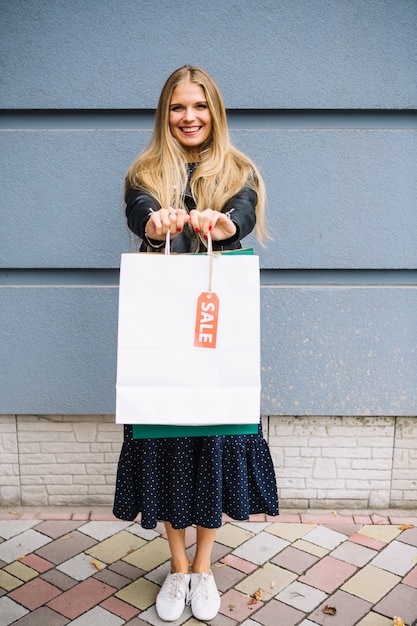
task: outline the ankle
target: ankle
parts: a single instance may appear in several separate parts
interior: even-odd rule
[[[171,574],[180,573],[185,574],[189,574],[191,565],[189,561],[172,561],[171,564]]]
[[[198,562],[194,561],[192,564],[192,573],[195,574],[204,573],[210,575],[211,573],[211,562]]]

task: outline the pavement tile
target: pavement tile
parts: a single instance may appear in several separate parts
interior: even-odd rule
[[[49,539],[50,543],[42,548],[36,550],[37,555],[57,565],[69,559],[77,554],[86,550],[94,545],[96,541],[82,534],[77,531],[78,530],[52,541]]]
[[[347,539],[345,535],[326,527],[322,526],[317,526],[303,536],[304,541],[307,541],[314,544],[326,549],[331,550],[335,549],[340,544]]]
[[[261,565],[273,557],[279,552],[289,545],[288,541],[275,536],[266,532],[260,534],[253,537],[233,551],[234,555],[248,560],[256,564]]]
[[[372,605],[368,602],[360,598],[351,595],[339,590],[329,597],[309,615],[309,619],[315,624],[323,626],[331,626],[332,623],[335,626],[355,626],[359,620],[369,613]],[[337,622],[335,622],[335,616],[330,616],[323,613],[323,610],[326,605],[337,608]]]
[[[126,626],[148,626],[148,623],[144,621],[137,617],[135,618],[126,623]]]
[[[389,543],[399,535],[401,531],[398,527],[389,525],[365,525],[359,530],[357,534],[366,536],[377,540],[385,543]]]
[[[28,530],[39,524],[39,520],[14,520],[12,524],[8,521],[0,520],[0,535],[3,539],[7,540]]]
[[[341,587],[342,590],[373,603],[378,601],[400,582],[401,578],[391,573],[371,565],[366,565],[362,570],[360,570],[349,580]]]
[[[106,568],[102,571],[95,574],[94,578],[117,589],[120,589],[126,586],[132,582],[129,578],[122,576],[119,574]]]
[[[339,523],[344,524],[353,524],[354,522],[353,516],[339,516],[337,513],[317,515],[310,514],[301,514],[301,521],[306,524],[313,523],[322,525],[327,524],[335,524]]]
[[[267,601],[278,594],[282,590],[289,585],[297,578],[296,574],[284,569],[270,563],[266,563],[265,565],[257,570],[235,586],[236,589],[250,598],[260,587],[263,591],[263,601]]]
[[[372,514],[371,517],[372,523],[375,525],[389,525],[390,523],[389,519],[386,517],[380,516],[377,514]]]
[[[216,542],[223,544],[232,548],[236,548],[253,537],[252,533],[241,528],[234,526],[230,524],[227,524],[218,529],[216,535]]]
[[[25,608],[8,597],[0,597],[0,626],[8,626],[16,621],[20,618],[29,613],[29,611]]]
[[[362,567],[372,559],[377,553],[376,551],[351,541],[346,541],[340,545],[333,551],[331,552],[330,556],[354,565],[358,567]]]
[[[87,611],[114,593],[115,589],[93,578],[89,578],[52,600],[48,605],[50,608],[70,619],[74,619]]]
[[[271,558],[271,563],[275,564],[298,574],[302,574],[319,560],[316,556],[290,546],[286,548],[272,559]]]
[[[102,608],[98,606],[95,607],[71,622],[71,626],[92,626],[98,624],[101,626],[122,626],[125,622],[125,620]]]
[[[81,553],[62,563],[57,566],[56,569],[78,581],[84,580],[89,577],[97,573],[98,568],[105,569],[106,564],[96,559],[92,559],[92,557],[85,553]],[[93,560],[96,564],[96,567],[93,563]]]
[[[304,551],[319,558],[321,558],[328,554],[329,550],[307,541],[301,538],[292,544],[294,548]]]
[[[110,597],[100,604],[101,607],[122,618],[126,621],[134,617],[139,613],[139,609],[118,599],[114,597]]]
[[[325,527],[336,531],[340,533],[342,533],[349,537],[353,534],[354,534],[361,528],[361,524],[350,524],[341,523],[337,524],[326,524]]]
[[[263,601],[256,604],[250,604],[250,599],[247,595],[242,593],[235,589],[232,589],[222,595],[221,602],[220,613],[239,622],[243,621],[256,612],[264,606]]]
[[[154,583],[143,577],[136,581],[135,581],[126,587],[116,592],[115,596],[121,600],[128,603],[137,608],[143,611],[147,609],[155,603],[156,596],[160,587]]]
[[[35,530],[30,529],[3,542],[0,546],[0,559],[8,563],[16,560],[33,552],[42,546],[51,542],[51,539],[40,533]]]
[[[31,568],[25,565],[19,561],[16,561],[4,567],[4,571],[5,571],[19,579],[25,582],[27,582],[39,576],[39,572],[38,572]]]
[[[9,593],[9,597],[13,600],[21,604],[25,607],[32,611],[48,602],[54,598],[61,594],[61,590],[40,578],[37,578],[23,585],[23,586]]]
[[[128,554],[121,560],[134,565],[146,571],[149,571],[157,567],[161,564],[171,559],[171,555],[169,547],[168,541],[159,536],[157,538],[141,547],[130,554]]]
[[[402,543],[402,542],[394,540],[372,560],[372,564],[387,571],[403,576],[409,572],[417,562],[417,547]]]
[[[149,572],[145,574],[145,578],[158,585],[158,586],[162,586],[165,579],[170,572],[171,568],[170,566],[170,562],[167,561],[158,567]]]
[[[209,622],[210,626],[237,626],[238,622],[220,613],[219,612],[214,619]],[[193,617],[192,617],[184,623],[184,626],[202,626],[202,622]],[[259,622],[257,625],[254,621],[255,626],[259,626]]]
[[[403,583],[407,584],[408,585],[417,588],[417,566],[415,566],[403,579]]]
[[[385,617],[373,612],[371,612],[363,618],[360,622],[358,622],[357,626],[392,626],[393,620]]]
[[[151,606],[150,608],[140,614],[139,618],[134,618],[134,620],[140,620],[140,624],[144,624],[146,626],[150,624],[153,626],[166,626],[167,622],[163,621],[159,619],[156,613],[155,606]],[[190,607],[186,606],[184,611],[181,617],[177,621],[173,622],[168,622],[172,626],[179,626],[186,623],[188,619],[193,619],[192,616]],[[210,626],[214,626],[214,622],[210,622]],[[199,626],[201,626],[203,622],[198,622]]]
[[[48,582],[49,582],[62,591],[67,591],[78,584],[78,581],[55,569],[49,570],[41,575],[40,577]]]
[[[371,517],[368,515],[356,515],[354,514],[353,516],[355,524],[365,525],[366,524],[371,524],[372,522]]]
[[[264,626],[277,626],[282,624],[284,626],[294,626],[299,623],[303,616],[302,612],[290,606],[275,600],[271,600],[267,605],[257,612],[254,618],[256,624],[261,624]]]
[[[407,517],[389,516],[390,522],[391,524],[398,525],[412,525],[417,527],[417,517]]]
[[[251,573],[258,568],[257,566],[249,561],[236,556],[232,554],[227,554],[223,559],[222,557],[221,562],[247,574]]]
[[[368,536],[357,533],[349,537],[349,541],[354,542],[374,550],[378,551],[382,549],[386,546],[386,542],[383,542]]]
[[[331,556],[326,556],[321,560],[310,568],[304,575],[299,578],[300,582],[313,586],[329,594],[334,591],[357,571],[357,567],[343,561],[336,559]]]
[[[145,572],[141,569],[120,560],[113,563],[108,566],[108,570],[113,571],[120,575],[130,579],[130,581],[136,580],[142,576]]]
[[[271,526],[271,523],[253,522],[233,522],[232,525],[234,527],[238,527],[244,530],[246,530],[254,534],[254,535],[258,534],[266,529]]]
[[[416,546],[417,546],[417,528],[411,528],[413,529],[408,529],[402,532],[397,538],[398,540],[411,545]]]
[[[233,568],[228,566],[220,567],[213,568],[213,575],[215,579],[218,588],[222,593],[233,587],[244,578],[246,577],[246,574]]]
[[[13,623],[13,626],[65,626],[70,623],[68,619],[45,606],[44,606],[37,609],[24,617]]]
[[[144,539],[148,541],[152,540],[162,534],[152,529],[144,529],[140,524],[136,524],[136,523],[126,528],[127,532],[131,533]]]
[[[274,523],[268,527],[267,532],[292,542],[302,537],[312,529],[308,525],[304,524],[296,524],[278,523]]]
[[[298,581],[294,581],[276,596],[277,600],[302,611],[305,613],[310,612],[323,601],[327,598],[327,594],[320,590],[311,586]]]
[[[132,522],[112,521],[91,521],[79,527],[79,531],[97,540],[98,541],[102,541],[114,535],[127,528],[133,524]]]
[[[90,548],[85,550],[86,553],[92,557],[100,560],[107,564],[112,563],[121,559],[130,553],[132,553],[141,547],[148,545],[145,540],[124,530],[106,539]]]
[[[60,520],[47,520],[37,524],[36,530],[54,539],[61,537],[70,533],[78,528],[82,524],[78,521],[68,520],[64,521]]]
[[[24,564],[40,573],[42,573],[50,569],[54,568],[54,564],[42,558],[37,555],[32,553],[28,555],[20,561]]]
[[[375,611],[382,614],[387,617],[399,616],[404,620],[405,624],[411,625],[417,618],[417,589],[403,584],[399,584],[391,591],[378,603],[373,607]]]
[[[0,588],[8,592],[13,590],[23,585],[24,583],[23,581],[13,576],[4,570],[0,570]]]

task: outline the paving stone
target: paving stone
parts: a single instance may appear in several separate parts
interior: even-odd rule
[[[171,559],[171,555],[169,547],[168,541],[160,537],[159,537],[144,545],[130,554],[127,554],[122,560],[138,567],[146,571],[149,571],[157,567],[161,564]],[[138,540],[143,541],[138,538]]]
[[[381,568],[399,575],[403,576],[411,570],[416,563],[417,555],[417,547],[394,540],[372,560],[372,565]]]
[[[35,570],[40,573],[42,573],[54,567],[54,564],[42,558],[35,554],[30,554],[21,560],[22,563]]]
[[[150,541],[162,534],[152,529],[145,529],[139,524],[134,524],[125,529],[129,532],[146,540],[146,541]]]
[[[4,568],[4,572],[5,571],[19,579],[25,582],[29,581],[39,576],[39,573],[33,569],[25,565],[19,561],[15,561]]]
[[[299,539],[292,544],[294,548],[304,551],[317,557],[321,558],[328,554],[329,550],[327,549],[304,540],[305,539]]]
[[[170,562],[166,562],[161,565],[153,570],[145,574],[146,579],[158,585],[158,586],[162,586],[163,583],[166,577],[170,572],[171,568],[170,566]]]
[[[277,600],[289,605],[306,613],[311,611],[323,601],[327,598],[327,594],[324,592],[311,586],[298,581],[294,581],[276,596]]]
[[[254,523],[248,522],[234,522],[230,525],[233,527],[238,527],[246,531],[253,533],[255,535],[266,530],[267,528],[271,526],[271,523],[253,522]]]
[[[213,575],[215,579],[218,588],[222,593],[233,587],[241,580],[246,577],[246,574],[233,568],[228,566],[223,566],[225,567],[213,568]]]
[[[108,569],[128,578],[132,581],[132,580],[136,580],[142,576],[145,572],[141,569],[127,563],[123,561],[119,560],[109,565]]]
[[[78,581],[84,580],[89,577],[97,573],[98,567],[105,568],[106,564],[96,559],[92,559],[92,557],[85,553],[81,553],[62,563],[57,565],[56,569]],[[93,563],[94,561],[98,566],[97,568]]]
[[[143,611],[147,609],[155,603],[157,593],[159,592],[159,586],[150,581],[145,578],[141,578],[121,590],[114,594],[119,599],[132,605]]]
[[[404,577],[403,582],[408,585],[417,588],[417,566],[416,566]]]
[[[302,574],[316,563],[319,559],[319,558],[308,553],[290,546],[286,548],[272,559],[271,558],[271,563],[275,564],[298,574]]]
[[[293,582],[297,578],[296,574],[284,569],[270,563],[266,563],[265,565],[257,570],[235,586],[237,590],[250,597],[260,588],[263,590],[263,601],[267,601],[278,594],[282,590]]]
[[[372,559],[377,553],[376,551],[348,540],[340,545],[333,551],[331,552],[330,556],[354,565],[358,567],[362,567]]]
[[[394,539],[402,532],[398,527],[389,525],[367,525],[358,530],[357,534],[362,535],[387,543],[391,542]]]
[[[100,624],[100,626],[121,626],[126,622],[123,619],[109,612],[102,608],[97,606],[87,612],[71,622],[71,626],[91,626],[96,624]]]
[[[397,537],[398,540],[411,545],[416,546],[417,546],[417,528],[412,528],[404,531]]]
[[[134,620],[140,619],[140,623],[146,626],[150,624],[153,626],[166,626],[167,622],[160,620],[156,613],[155,607],[152,606],[148,609],[140,614],[140,618],[134,618]],[[186,621],[192,619],[191,608],[187,605],[181,617],[177,621],[168,623],[172,626],[179,626],[188,622]],[[214,626],[214,622],[210,622],[210,626]],[[202,622],[198,622],[199,626],[202,625]]]
[[[357,569],[354,565],[341,561],[330,556],[326,556],[307,571],[306,574],[300,577],[299,582],[311,585],[327,593],[331,593],[355,573]]]
[[[371,565],[366,566],[360,570],[349,580],[341,587],[342,590],[371,602],[375,603],[385,595],[401,581],[400,577]]]
[[[368,602],[362,599],[339,590],[329,597],[309,615],[309,619],[315,624],[319,624],[322,626],[329,626],[334,623],[335,626],[355,626],[359,620],[369,613],[372,605]],[[323,608],[327,605],[337,608],[337,625],[334,621],[334,616],[330,616],[323,613]]]
[[[0,587],[8,592],[13,590],[23,585],[24,583],[23,581],[13,576],[4,570],[0,570]]]
[[[261,624],[265,626],[276,626],[280,624],[287,626],[294,626],[299,623],[300,619],[303,617],[304,613],[292,607],[275,600],[273,600],[258,611],[255,616],[256,624]]]
[[[349,541],[354,542],[374,550],[379,551],[385,547],[386,543],[365,535],[356,533],[349,537]]]
[[[51,539],[40,533],[34,530],[30,529],[0,544],[0,558],[7,563],[14,561],[35,551],[49,543]]]
[[[126,620],[128,620],[136,616],[140,612],[137,608],[118,599],[113,596],[107,599],[100,604],[101,607]]]
[[[32,611],[61,594],[61,590],[40,578],[36,578],[35,580],[30,581],[19,588],[10,593],[9,596],[12,600],[21,604],[25,607]]]
[[[259,565],[265,563],[279,552],[289,545],[288,541],[275,536],[268,533],[264,532],[253,537],[233,551],[234,555],[248,560]]]
[[[251,573],[258,568],[257,566],[249,561],[236,556],[232,554],[227,554],[223,559],[222,557],[221,562],[247,574]]]
[[[57,565],[90,548],[97,542],[77,531],[74,532],[52,541],[45,546],[36,550],[37,555]]]
[[[322,526],[318,526],[303,536],[303,540],[329,550],[332,550],[345,541],[346,541],[346,536],[342,533],[340,533],[329,528]]]
[[[89,578],[52,600],[48,605],[51,609],[71,619],[74,619],[92,608],[114,593],[115,589],[98,581],[93,578]]]
[[[39,520],[15,520],[11,523],[8,521],[0,520],[0,537],[6,540],[10,539],[30,529],[39,524]]]
[[[130,579],[119,574],[107,568],[102,571],[95,574],[94,578],[117,589],[121,589],[131,583],[131,579]]]
[[[13,623],[13,626],[65,626],[71,622],[68,619],[61,615],[53,611],[47,607],[44,606],[39,608],[17,621]]]
[[[27,609],[12,600],[8,597],[0,597],[0,626],[8,626],[16,621],[20,618],[29,613]]]
[[[355,524],[339,523],[337,524],[326,524],[325,527],[340,533],[342,533],[349,537],[353,534],[354,534],[361,528],[361,524]]]
[[[239,622],[244,620],[251,616],[264,606],[263,602],[253,605],[249,604],[250,600],[247,595],[242,593],[235,589],[232,589],[225,593],[221,598],[221,602],[220,613]]]
[[[111,537],[110,537],[88,549],[84,551],[91,556],[104,562],[109,564],[119,560],[143,546],[149,545],[145,540],[124,530]]]
[[[382,614],[387,617],[399,616],[404,620],[405,624],[411,625],[417,617],[417,589],[403,584],[399,584],[391,591],[379,602],[373,607],[375,611]]]
[[[79,527],[80,532],[84,533],[98,541],[102,541],[117,534],[132,525],[132,522],[102,521],[91,521]]]
[[[393,620],[385,617],[373,612],[372,612],[367,615],[359,622],[358,622],[357,626],[392,626]]]
[[[230,524],[226,524],[217,530],[216,537],[216,542],[221,543],[232,548],[236,548],[253,537],[253,533],[250,532],[238,527],[234,526]]]
[[[82,524],[78,521],[68,520],[64,521],[60,520],[49,520],[41,522],[37,525],[36,530],[54,539],[64,536],[72,532],[78,528]]]
[[[302,537],[306,534],[311,531],[310,526],[305,524],[296,524],[278,523],[274,523],[269,526],[266,532],[267,532],[292,542]]]
[[[41,578],[49,582],[62,591],[67,591],[78,584],[78,581],[55,569],[53,569],[41,574]]]

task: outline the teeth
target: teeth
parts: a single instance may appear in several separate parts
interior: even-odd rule
[[[199,127],[194,127],[184,128],[183,126],[182,131],[186,133],[191,133],[196,131],[199,130]]]

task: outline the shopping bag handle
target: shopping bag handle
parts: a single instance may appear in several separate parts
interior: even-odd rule
[[[208,234],[207,243],[207,254],[211,256],[213,255],[212,242],[211,232],[209,230]],[[170,250],[170,231],[168,230],[166,234],[165,249],[165,255],[170,255],[171,251]]]

